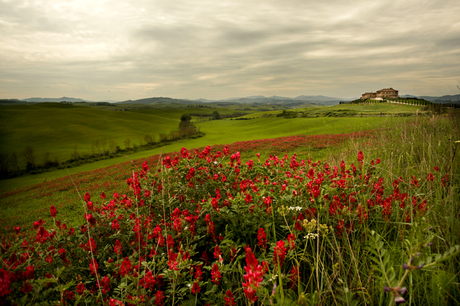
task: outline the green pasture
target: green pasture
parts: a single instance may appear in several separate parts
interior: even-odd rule
[[[130,146],[143,144],[145,134],[152,134],[158,142],[160,133],[168,135],[171,131],[177,131],[181,115],[185,113],[194,113],[211,114],[216,109],[200,108],[166,109],[141,109],[119,112],[102,110],[92,107],[76,106],[57,103],[44,103],[32,105],[2,106],[0,114],[0,153],[9,154],[16,152],[20,168],[25,168],[25,162],[21,155],[22,151],[29,146],[33,148],[37,157],[36,162],[40,164],[43,160],[44,152],[49,152],[51,160],[57,158],[59,162],[70,159],[76,144],[79,154],[93,154],[93,141],[106,140],[105,146],[107,150],[111,142],[123,149],[125,148],[125,140],[130,138]],[[221,114],[232,114],[235,110],[225,109],[218,109]]]
[[[299,108],[287,110],[289,112],[294,112],[310,116],[332,116],[336,115],[339,116],[344,113],[348,112],[353,113],[353,116],[397,116],[403,114],[417,114],[417,112],[421,115],[424,113],[423,106],[408,105],[388,103],[375,103],[373,104],[343,104],[327,107],[313,107]],[[255,112],[245,116],[245,118],[270,117],[275,117],[283,111],[281,110],[275,110],[271,111]]]
[[[244,141],[258,139],[266,139],[286,136],[299,135],[309,135],[330,134],[349,133],[377,128],[389,120],[397,120],[397,118],[373,118],[369,117],[357,118],[328,118],[324,117],[314,118],[306,118],[286,119],[278,117],[265,118],[261,117],[256,119],[246,120],[232,120],[228,119],[198,122],[196,124],[206,136],[196,139],[189,139],[183,140],[161,147],[152,150],[142,151],[115,158],[82,165],[77,167],[21,177],[0,181],[0,189],[8,189],[40,183],[44,181],[58,178],[84,171],[88,171],[117,164],[132,159],[137,159],[168,152],[180,151],[181,147],[192,148],[204,147],[208,145],[227,144],[240,141]],[[180,113],[176,111],[172,113],[165,111],[162,116],[174,118]],[[69,143],[69,150],[72,150],[73,143]],[[53,152],[52,146],[46,148],[51,152]],[[124,131],[126,136],[129,131]],[[144,116],[149,116],[147,112]]]

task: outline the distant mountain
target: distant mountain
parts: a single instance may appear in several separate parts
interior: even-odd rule
[[[293,98],[296,100],[319,101],[340,101],[347,100],[347,99],[331,97],[320,95],[310,96],[303,95]]]
[[[177,99],[166,97],[156,97],[118,102],[118,104],[157,104],[176,103],[181,104],[204,103],[231,103],[252,104],[254,103],[259,104],[266,104],[299,105],[304,104],[335,105],[344,99],[322,96],[305,96],[305,95],[294,98],[277,96],[266,97],[261,95],[255,96],[241,97],[216,100],[210,100],[201,98],[195,100]]]
[[[43,102],[88,102],[87,100],[79,99],[68,97],[62,97],[60,98],[30,98],[21,100],[21,101],[28,102],[42,103]]]
[[[408,94],[404,94],[406,95],[401,95],[398,97],[405,98],[415,98],[427,100],[427,101],[435,103],[442,103],[440,104],[449,103],[460,103],[460,94],[454,95],[434,96],[419,96]]]
[[[421,96],[418,98],[424,99],[431,102],[438,103],[451,103],[449,102],[456,103],[460,103],[460,94],[456,94],[458,95],[445,95],[440,97],[426,96]]]
[[[153,97],[151,98],[147,98],[135,100],[129,100],[116,103],[119,104],[167,104],[171,103],[186,104],[191,104],[191,100],[176,99],[167,97]]]

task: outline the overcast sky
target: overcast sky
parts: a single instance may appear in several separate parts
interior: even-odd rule
[[[78,0],[72,1],[50,0],[0,0],[0,98],[60,97],[65,96],[97,101],[135,99],[158,96],[195,99],[199,98],[218,99],[256,95],[273,96],[324,95],[342,98],[359,97],[362,93],[389,87],[399,90],[400,94],[431,95],[459,94],[460,80],[460,0],[421,1],[405,0],[332,0],[279,0],[275,1],[219,0]]]

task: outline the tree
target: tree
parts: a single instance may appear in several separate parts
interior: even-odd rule
[[[129,150],[130,148],[131,141],[130,138],[127,138],[124,140],[125,148]]]
[[[180,119],[182,120],[180,121],[185,121],[190,122],[191,120],[191,115],[189,114],[183,114]]]
[[[186,135],[191,135],[196,134],[196,127],[190,122],[191,118],[191,115],[189,114],[184,114],[181,116],[181,120],[179,124],[179,129],[178,138],[182,137]]]
[[[155,136],[154,136],[150,134],[146,134],[144,137],[144,141],[145,141],[147,145],[151,145],[155,143]]]
[[[36,158],[34,150],[32,147],[29,146],[24,149],[23,154],[24,159],[27,165],[26,167],[28,171],[36,168],[36,164],[35,162]]]
[[[220,115],[218,111],[214,111],[212,114],[212,116],[213,120],[217,120],[220,119]]]

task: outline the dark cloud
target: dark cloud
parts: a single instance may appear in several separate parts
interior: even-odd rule
[[[460,82],[460,25],[457,14],[460,4],[452,0],[436,1],[305,1],[297,0],[282,2],[274,0],[258,1],[222,1],[198,0],[150,1],[146,0],[110,1],[2,0],[0,4],[0,63],[2,70],[0,77],[0,98],[40,96],[55,97],[64,95],[96,100],[107,99],[132,99],[150,96],[167,96],[187,98],[219,98],[260,94],[267,95],[294,96],[305,94],[319,94],[343,97],[357,97],[364,91],[376,90],[390,85],[406,93],[429,95],[452,94]]]

